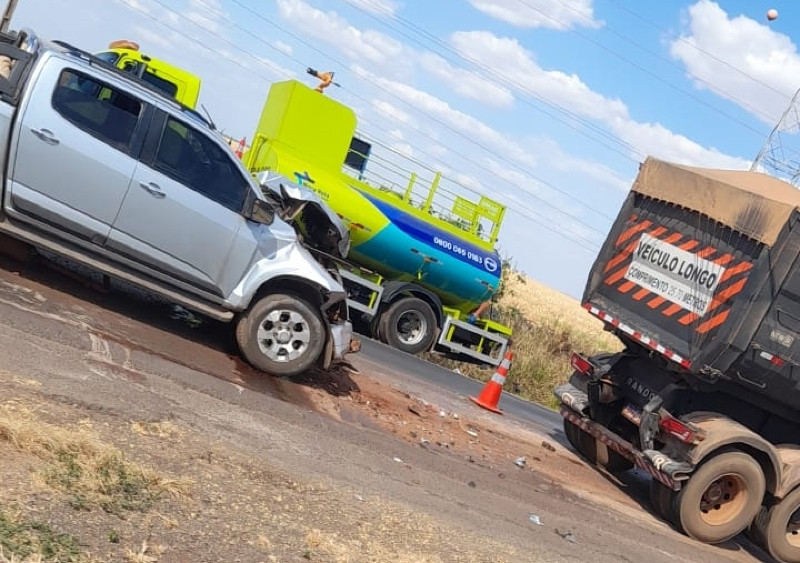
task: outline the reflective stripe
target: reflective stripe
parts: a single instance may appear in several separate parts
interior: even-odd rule
[[[583,305],[590,313],[624,332],[643,344],[656,351],[687,369],[691,367],[691,362],[673,351],[666,348],[658,343],[604,312],[588,303]]]

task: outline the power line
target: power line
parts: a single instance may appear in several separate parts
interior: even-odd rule
[[[447,123],[431,114],[426,113],[407,100],[381,85],[368,77],[360,77],[413,110],[424,114],[426,118],[435,122],[467,142],[477,147],[550,189],[572,199],[572,194],[561,189],[511,160],[464,133],[457,130]],[[231,0],[263,21],[287,34],[321,55],[328,58],[337,64],[346,67],[345,63],[337,59],[328,53],[322,51],[283,27],[271,21],[238,0]],[[578,205],[607,220],[611,221],[613,218],[595,208],[588,205],[581,201],[575,201]],[[344,88],[352,96],[366,103],[370,102],[352,90]],[[535,194],[525,190],[528,193],[546,204],[551,205],[547,201],[540,198]],[[626,155],[622,155],[634,162],[639,162]],[[576,119],[580,119],[579,116],[573,114]]]
[[[586,41],[598,47],[620,59],[648,75],[678,91],[683,93],[692,99],[709,108],[749,130],[761,135],[761,131],[754,128],[740,119],[701,99],[692,93],[671,83],[627,57],[605,46],[575,29],[569,29],[570,32],[577,35]],[[656,58],[684,71],[692,78],[720,92],[736,103],[754,113],[759,114],[763,117],[770,117],[767,113],[749,104],[730,93],[684,69],[671,60],[645,47],[626,36],[615,31],[607,25],[608,32]],[[552,21],[558,21],[552,18],[525,0],[517,0],[525,5],[537,11]],[[582,13],[563,0],[557,0],[562,5],[584,17]],[[744,74],[749,77],[754,79],[754,77]]]
[[[194,38],[186,36],[185,32],[167,24],[143,10],[129,4],[124,0],[117,0],[118,3],[122,4],[128,9],[136,11],[152,20],[157,22],[168,29],[180,34],[194,43],[200,45],[205,49],[213,53],[224,57],[246,71],[251,73],[256,74],[254,70],[244,65],[217,49],[212,48]],[[569,235],[564,233],[562,229],[558,229],[545,222],[538,221],[536,217],[531,214],[522,213],[518,208],[512,207],[508,207],[509,211],[517,214],[526,219],[532,220],[544,228],[562,236],[579,246],[591,252],[597,252],[597,246],[590,246],[592,241],[585,239],[577,240]],[[214,31],[207,28],[192,21],[191,23],[196,27],[217,38],[240,51],[244,52],[259,60],[259,56],[232,43]],[[531,193],[526,191],[530,195],[538,199],[558,212],[563,214],[569,217],[577,223],[602,235],[603,233],[592,227],[579,218],[572,215],[563,210],[554,207],[548,202]],[[180,16],[179,14],[163,4],[160,0],[152,0],[170,14]],[[270,45],[268,46],[274,49],[283,55],[288,56],[280,50]],[[365,102],[369,101],[351,92],[352,93],[351,94]],[[447,124],[441,123],[446,127],[452,130]],[[292,77],[289,74],[283,73],[286,77]],[[293,57],[289,56],[293,60],[300,62]],[[436,121],[440,122],[442,121],[434,119]],[[531,211],[528,207],[527,211]]]
[[[679,36],[677,40],[706,55],[734,71],[776,93],[785,96],[785,93],[777,89],[773,86],[751,75],[745,71],[701,47],[692,41]],[[629,8],[617,0],[606,0],[627,12],[641,21],[662,32],[669,33],[669,31],[664,28],[659,24]]]

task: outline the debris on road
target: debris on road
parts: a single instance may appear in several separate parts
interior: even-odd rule
[[[542,526],[544,525],[541,521],[540,517],[538,515],[534,514],[530,514],[529,518],[530,522],[531,522],[536,525]]]
[[[398,457],[394,457],[393,460],[394,461],[398,463],[404,463],[402,459]]]
[[[577,543],[577,539],[574,534],[570,531],[568,531],[564,532],[560,531],[556,528],[554,531],[558,535],[571,543]]]
[[[185,322],[190,328],[197,328],[202,325],[202,320],[194,315],[194,314],[183,307],[176,304],[172,306],[172,312],[170,316],[171,319]]]
[[[552,452],[556,452],[556,448],[548,442],[544,441],[541,443],[542,447]]]
[[[516,465],[521,468],[525,467],[527,462],[526,458],[523,456],[519,457],[515,460],[515,465]]]

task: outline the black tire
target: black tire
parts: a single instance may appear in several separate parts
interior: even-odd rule
[[[784,563],[795,563],[800,562],[800,487],[792,491],[783,499],[770,507],[762,507],[752,524],[749,533],[754,542],[766,550],[773,558]]]
[[[307,370],[318,360],[324,348],[326,336],[323,323],[318,312],[303,299],[291,295],[281,294],[272,294],[259,299],[240,318],[236,327],[236,339],[242,353],[246,360],[256,368],[278,376],[294,376]]]
[[[676,525],[676,515],[674,511],[676,492],[656,479],[651,478],[649,491],[650,495],[650,500],[656,514],[671,524]]]
[[[714,544],[729,540],[745,529],[753,520],[759,512],[766,488],[764,475],[758,463],[750,456],[740,451],[729,450],[715,456],[704,463],[695,471],[675,498],[674,510],[676,517],[676,524],[689,536],[706,543]]]
[[[576,451],[582,455],[583,443],[581,435],[585,433],[579,427],[566,418],[564,418],[563,421],[564,432],[568,441]]]
[[[421,299],[413,297],[404,297],[393,303],[382,315],[378,325],[378,333],[382,341],[394,348],[411,354],[415,354],[430,349],[436,336],[436,318],[430,305]]]
[[[564,431],[568,441],[578,452],[583,457],[592,464],[596,464],[601,466],[611,473],[620,473],[631,469],[633,465],[628,459],[611,449],[588,433],[564,417]]]

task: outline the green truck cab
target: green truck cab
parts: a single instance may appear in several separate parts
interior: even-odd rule
[[[111,42],[108,50],[95,54],[98,58],[123,70],[132,73],[170,97],[174,98],[188,108],[196,109],[201,85],[201,80],[198,76],[164,61],[147,55],[141,52],[137,43],[125,40]]]

